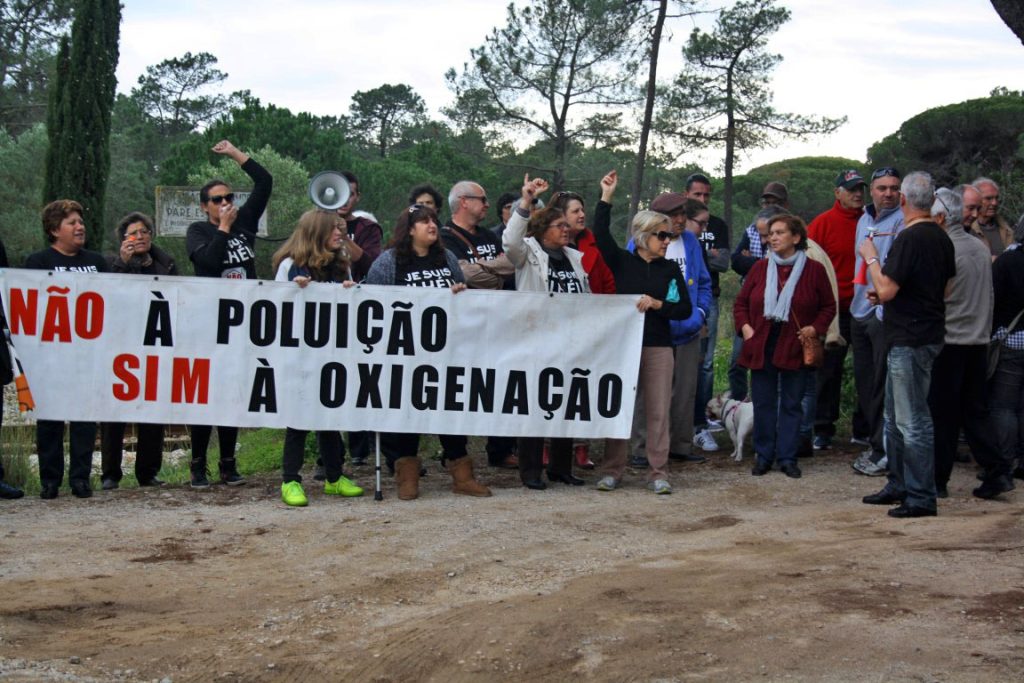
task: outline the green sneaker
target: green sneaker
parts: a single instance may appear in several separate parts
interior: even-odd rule
[[[288,505],[300,507],[307,506],[308,500],[304,491],[300,483],[296,481],[282,483],[281,489],[283,502]]]
[[[349,479],[344,476],[339,476],[338,480],[334,482],[325,482],[324,493],[331,495],[339,495],[345,497],[357,497],[363,495],[364,490],[355,484]]]

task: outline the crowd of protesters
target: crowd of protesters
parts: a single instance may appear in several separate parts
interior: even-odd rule
[[[628,468],[645,473],[650,491],[670,494],[669,460],[699,463],[718,448],[715,422],[704,410],[711,398],[719,323],[720,274],[731,268],[743,278],[733,309],[734,345],[728,376],[732,399],[753,401],[754,476],[765,476],[775,467],[791,479],[803,476],[797,458],[834,447],[847,349],[851,349],[856,398],[851,439],[865,448],[851,466],[865,476],[887,476],[886,485],[863,502],[890,506],[891,517],[932,516],[947,490],[954,461],[973,457],[980,468],[975,496],[988,499],[1010,491],[1022,473],[1021,450],[1024,433],[1024,252],[1020,225],[1016,234],[999,214],[999,186],[985,177],[953,188],[935,188],[929,174],[885,167],[865,178],[856,169],[843,170],[834,181],[835,205],[807,225],[789,211],[789,189],[778,181],[765,186],[761,207],[732,250],[728,225],[708,211],[712,182],[700,173],[689,176],[680,192],[663,192],[632,219],[627,244],[618,244],[611,234],[611,210],[618,179],[614,170],[603,176],[590,229],[583,193],[560,192],[543,202],[547,181],[526,176],[520,191],[501,195],[495,228],[484,227],[490,207],[485,189],[469,179],[455,184],[447,195],[448,222],[440,223],[445,199],[431,184],[414,187],[386,245],[378,222],[355,209],[360,199],[358,178],[346,171],[351,196],[338,210],[310,209],[273,258],[277,280],[290,282],[444,287],[549,292],[555,295],[623,294],[633,296],[644,321],[632,438],[606,440],[595,487],[608,492],[620,487]],[[256,227],[274,187],[270,173],[226,140],[212,150],[235,160],[254,182],[249,200],[239,208],[229,183],[214,178],[199,190],[204,219],[189,226],[185,244],[194,275],[215,278],[256,279]],[[61,199],[44,207],[41,224],[50,247],[28,256],[22,267],[51,270],[169,275],[186,274],[154,241],[153,220],[141,213],[128,214],[115,229],[117,252],[108,258],[86,249],[81,205]],[[549,484],[584,485],[576,470],[595,469],[586,443],[526,436],[487,438],[487,465],[517,470],[526,489],[543,491]],[[403,501],[419,496],[419,434],[379,434],[381,449]],[[343,473],[346,443],[338,430],[315,433],[320,457],[313,475],[331,495],[359,496],[363,490]],[[56,498],[64,477],[64,422],[39,420],[37,434],[41,498]],[[454,494],[489,496],[491,492],[475,475],[464,435],[439,436]],[[88,498],[96,424],[70,422],[69,485],[74,496]],[[301,476],[307,431],[287,429],[282,457],[282,500],[293,507],[308,504]],[[139,424],[135,474],[140,486],[159,487],[164,426]],[[119,487],[125,423],[100,424],[103,490]],[[191,487],[210,487],[206,454],[214,426],[191,425]],[[238,427],[219,425],[219,481],[232,487],[245,483],[234,458]],[[371,433],[350,432],[348,447],[353,465],[366,462]],[[22,490],[1,481],[0,498],[18,498]],[[961,434],[971,455],[960,454]]]

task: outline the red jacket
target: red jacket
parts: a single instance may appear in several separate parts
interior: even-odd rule
[[[843,208],[837,199],[832,208],[817,216],[807,227],[808,237],[818,243],[827,254],[832,262],[837,277],[839,303],[841,310],[848,312],[853,295],[853,284],[856,256],[855,252],[857,223],[864,209],[854,210]]]
[[[585,228],[577,237],[577,248],[582,254],[582,263],[585,270],[588,274],[592,293],[597,294],[616,294],[616,288],[614,278],[597,246],[593,232]]]
[[[802,366],[803,354],[801,344],[797,336],[798,327],[793,317],[803,326],[812,325],[820,336],[824,336],[836,311],[836,303],[824,266],[808,258],[792,298],[790,319],[783,324],[777,341],[772,363],[776,368],[784,370],[799,370]],[[755,332],[751,339],[744,341],[739,360],[741,366],[754,370],[763,369],[765,364],[764,353],[772,322],[764,317],[764,293],[767,273],[768,259],[759,259],[747,274],[733,308],[734,322],[737,333],[741,333],[744,324],[750,324]],[[779,286],[780,292],[792,270],[792,266],[781,266],[779,270]]]

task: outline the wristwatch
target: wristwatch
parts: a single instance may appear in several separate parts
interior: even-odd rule
[[[872,257],[866,261],[866,265],[869,266],[879,261],[878,257]]]

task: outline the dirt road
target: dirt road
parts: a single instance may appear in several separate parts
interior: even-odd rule
[[[759,479],[719,454],[707,465],[673,466],[674,496],[653,496],[635,475],[624,490],[608,493],[564,487],[533,493],[519,487],[515,473],[483,472],[496,491],[492,499],[457,498],[447,491],[447,478],[432,467],[420,501],[398,502],[387,480],[386,501],[340,500],[313,493],[308,509],[289,509],[279,502],[277,479],[267,478],[242,489],[98,492],[93,499],[26,500],[0,505],[0,680],[334,681],[568,680],[1021,681],[1024,670],[1024,491],[991,502],[972,499],[973,469],[959,465],[938,518],[900,521],[858,501],[881,483],[853,474],[844,453],[802,461],[805,478],[793,481],[776,472]],[[367,467],[356,478],[369,483]]]

